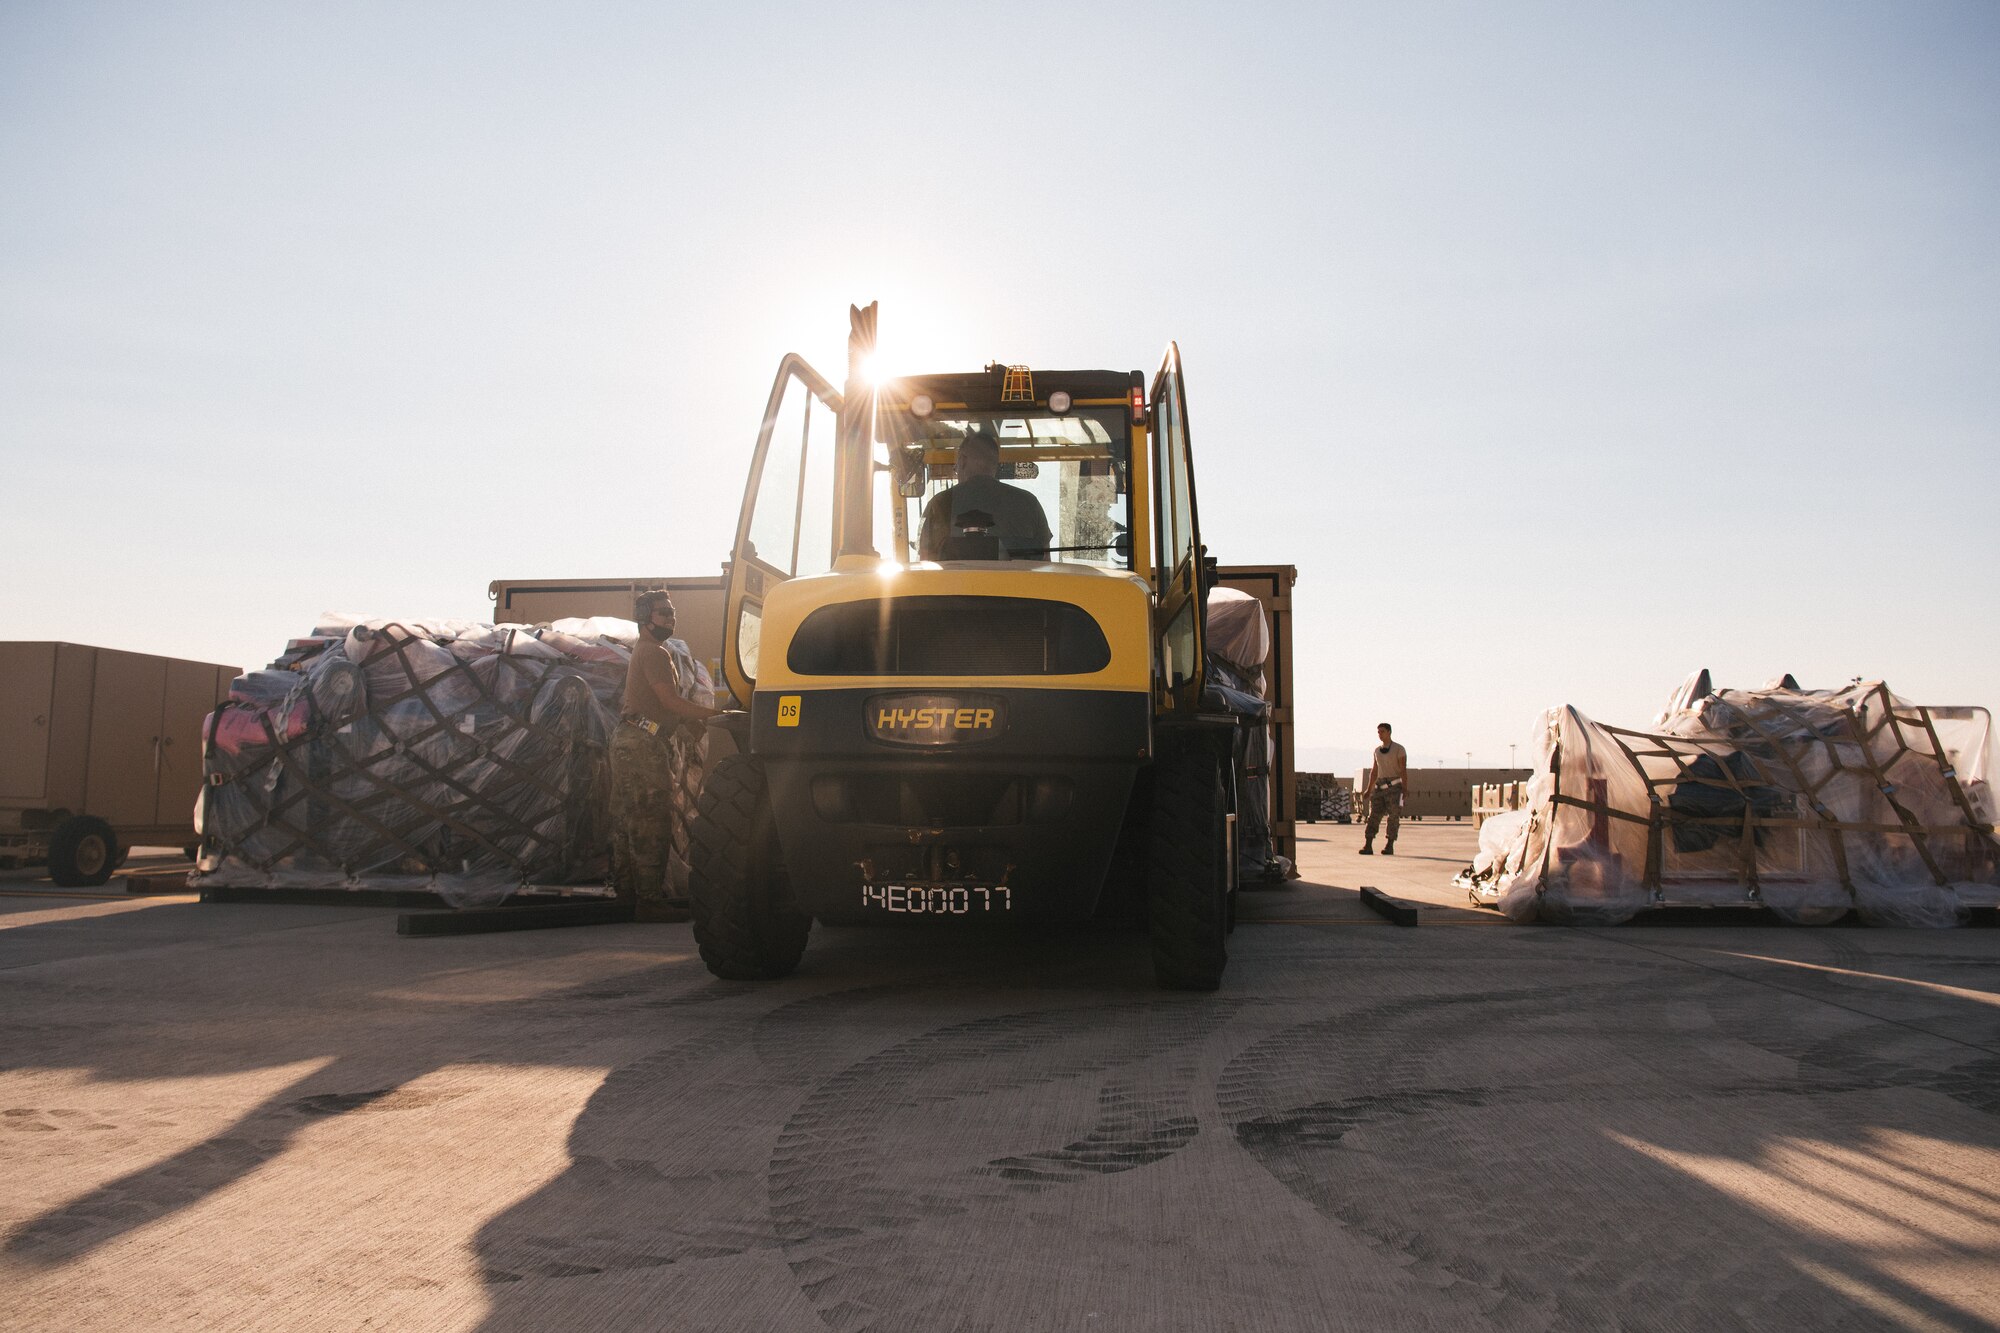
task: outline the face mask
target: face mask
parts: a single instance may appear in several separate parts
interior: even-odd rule
[[[664,642],[672,636],[672,626],[662,626],[653,621],[649,621],[646,627],[647,634],[658,642]]]

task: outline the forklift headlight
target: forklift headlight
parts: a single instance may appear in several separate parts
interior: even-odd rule
[[[1063,413],[1068,411],[1072,404],[1072,397],[1070,393],[1058,390],[1051,393],[1048,400],[1048,407],[1050,411],[1057,413]]]
[[[910,411],[912,415],[921,418],[929,418],[934,406],[933,400],[928,394],[917,394],[910,400]]]

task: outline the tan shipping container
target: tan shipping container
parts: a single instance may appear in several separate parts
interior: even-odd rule
[[[1501,768],[1422,767],[1412,758],[1408,770],[1404,802],[1401,808],[1401,818],[1420,820],[1426,818],[1462,819],[1474,816],[1480,786],[1524,779],[1529,770]],[[1356,772],[1356,793],[1367,783],[1369,769]],[[1366,815],[1365,802],[1357,795],[1357,819]]]
[[[666,588],[676,607],[676,634],[704,664],[718,660],[722,651],[726,592],[724,579],[720,575],[701,577],[665,577],[614,579],[573,579],[495,580],[489,584],[489,595],[495,604],[494,623],[540,624],[573,617],[608,616],[631,620],[637,591],[647,588]]]
[[[59,881],[102,882],[125,849],[135,845],[185,845],[194,841],[193,810],[202,779],[202,723],[239,673],[236,667],[59,642],[0,642],[0,858],[16,861],[50,860]],[[84,847],[82,879],[73,861],[78,839],[88,833],[97,841]]]

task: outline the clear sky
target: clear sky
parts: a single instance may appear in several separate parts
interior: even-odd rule
[[[792,349],[839,373],[847,303],[879,299],[890,361],[909,372],[1008,363],[1152,369],[1170,337],[1185,353],[1205,540],[1225,563],[1296,563],[1300,744],[1360,749],[1387,717],[1419,761],[1501,763],[1544,706],[1567,701],[1604,720],[1642,725],[1690,669],[1749,685],[1789,670],[1816,686],[1878,674],[1914,699],[2000,705],[2000,529],[2000,5],[1973,3],[800,6],[0,3],[0,631],[259,665],[321,612],[484,618],[492,578],[710,573],[725,556],[749,450],[776,360]]]

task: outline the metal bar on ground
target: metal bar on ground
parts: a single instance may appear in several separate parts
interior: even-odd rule
[[[194,893],[188,882],[192,867],[136,871],[124,873],[119,877],[126,893],[133,895],[177,895]]]
[[[1360,893],[1363,903],[1398,926],[1416,927],[1420,924],[1418,907],[1388,896],[1374,886],[1361,886]]]
[[[405,936],[434,936],[463,935],[518,930],[629,923],[634,920],[634,905],[614,900],[593,900],[568,903],[405,913],[398,917],[397,934]]]
[[[202,903],[329,906],[416,907],[440,907],[444,901],[433,892],[411,890],[352,889],[262,888],[211,886],[200,889]]]

